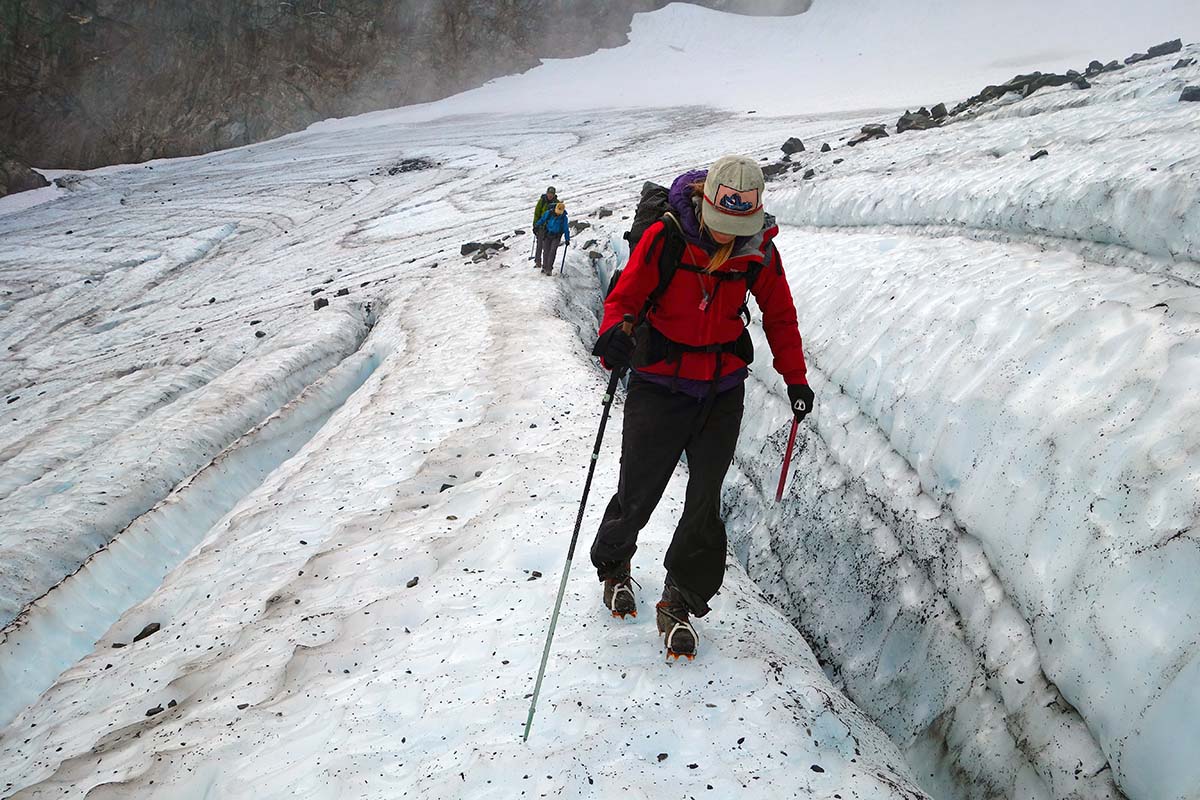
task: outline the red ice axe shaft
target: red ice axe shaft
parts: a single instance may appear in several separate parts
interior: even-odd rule
[[[785,453],[780,475],[776,496],[776,502],[780,502],[784,492],[785,484],[788,471],[792,457],[794,445],[798,430],[798,420],[793,419],[790,433]]]

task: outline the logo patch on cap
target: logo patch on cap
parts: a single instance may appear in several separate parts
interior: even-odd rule
[[[721,184],[717,190],[715,198],[709,202],[725,213],[738,216],[746,216],[756,213],[760,208],[759,193],[758,189],[740,190]]]

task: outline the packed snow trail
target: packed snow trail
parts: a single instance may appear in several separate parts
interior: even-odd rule
[[[828,685],[805,645],[732,566],[720,609],[701,623],[702,662],[666,667],[650,620],[622,627],[604,618],[596,582],[573,579],[531,750],[515,748],[595,424],[603,379],[586,353],[598,288],[588,258],[573,252],[560,285],[524,266],[529,206],[548,181],[560,186],[577,221],[604,205],[628,211],[643,179],[666,180],[729,149],[773,158],[786,135],[805,139],[814,180],[784,179],[768,189],[819,392],[784,505],[769,504],[788,421],[779,379],[761,365],[752,377],[736,473],[726,492],[732,543],[761,590],[807,634],[838,683],[902,748],[926,790],[939,797],[1196,799],[1195,594],[1195,376],[1196,112],[1176,99],[1200,71],[1154,60],[1098,79],[1093,90],[1045,90],[1021,102],[1008,97],[972,120],[846,150],[840,143],[876,114],[769,120],[696,108],[426,119],[454,106],[378,113],[233,152],[86,174],[38,199],[0,202],[0,340],[4,345],[0,511],[21,534],[0,539],[0,609],[35,649],[107,624],[69,594],[65,579],[138,518],[166,506],[231,448],[290,407],[361,347],[380,363],[295,455],[248,483],[209,478],[233,505],[146,601],[132,608],[40,698],[33,682],[15,688],[35,703],[0,732],[0,788],[19,797],[227,794],[253,784],[268,796],[431,796],[617,793],[641,796],[712,787],[776,795],[906,797],[916,792],[896,750]],[[658,593],[659,562],[681,494],[678,481],[650,526],[635,570],[645,609]],[[610,263],[620,251],[621,213],[575,238]],[[480,264],[461,264],[459,243],[503,238],[513,249]],[[390,169],[412,156],[432,162],[414,173]],[[597,486],[615,483],[615,455],[608,456]],[[662,706],[674,703],[683,725],[663,725]],[[368,335],[354,308],[378,311]],[[136,644],[131,639],[151,621],[164,627]]]
[[[376,318],[363,345],[380,363],[307,443],[238,501],[150,597],[125,613],[95,648],[0,734],[0,787],[11,796],[229,796],[251,784],[259,796],[402,797],[627,794],[635,797],[752,791],[768,797],[923,798],[893,744],[832,687],[794,627],[762,600],[736,563],[712,615],[702,622],[702,658],[693,664],[665,665],[651,613],[622,624],[604,614],[598,584],[582,564],[571,581],[531,741],[521,746],[520,732],[606,381],[579,336],[594,320],[561,281],[542,277],[524,260],[527,237],[511,238],[548,172],[577,198],[591,186],[623,198],[630,170],[649,171],[613,153],[645,153],[657,169],[693,164],[715,145],[675,133],[698,117],[649,114],[571,118],[491,118],[406,128],[400,153],[394,127],[341,136],[303,135],[238,151],[97,175],[60,201],[0,220],[9,254],[8,280],[52,275],[53,251],[41,246],[70,219],[75,256],[109,247],[110,228],[139,227],[138,245],[153,253],[216,207],[234,229],[194,270],[168,270],[126,324],[161,342],[152,353],[119,347],[122,325],[98,333],[77,366],[26,362],[10,418],[34,419],[45,404],[83,403],[84,390],[64,398],[42,387],[101,384],[142,357],[189,359],[196,327],[228,344],[248,340],[247,354],[225,368],[264,374],[273,338],[308,328],[314,346],[334,347],[317,328],[365,302]],[[62,326],[39,329],[38,353],[78,339],[76,303],[101,317],[129,302],[80,276],[60,280]],[[82,463],[116,436],[39,453],[50,432],[11,426],[21,454],[39,469],[7,499]],[[635,571],[647,611],[661,588],[661,559],[683,496],[680,474],[647,532]],[[588,536],[616,479],[619,403],[584,527]],[[77,609],[55,604],[53,589],[21,622],[31,639]],[[461,240],[504,238],[514,246],[492,260],[465,264],[456,252]],[[442,166],[388,176],[388,164],[413,154]],[[597,291],[587,258],[574,250],[567,271]],[[28,330],[33,294],[12,300],[10,317]],[[765,148],[777,133],[749,120],[745,130]],[[80,224],[80,211],[99,202],[111,211]],[[331,306],[314,311],[312,289],[323,287]],[[124,468],[131,475],[147,467],[130,449]],[[151,621],[163,626],[147,639],[131,641]],[[578,177],[564,173],[567,161],[589,165]]]

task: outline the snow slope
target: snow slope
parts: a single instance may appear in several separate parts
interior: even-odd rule
[[[1008,0],[1001,4],[979,0],[926,0],[915,4],[888,0],[817,0],[801,15],[768,19],[735,16],[679,2],[656,12],[635,15],[628,45],[569,60],[549,60],[525,74],[495,79],[483,87],[436,103],[357,117],[359,125],[382,119],[431,119],[445,114],[699,105],[777,115],[847,112],[870,108],[914,107],[961,99],[1022,72],[1083,69],[1092,58],[1107,62],[1179,36],[1200,39],[1200,6],[1190,0],[1148,0],[1138,3],[1078,0]]]
[[[577,191],[627,192],[626,170],[676,169],[714,148],[719,125],[694,138],[677,135],[694,117],[648,113],[623,115],[487,118],[338,135],[306,134],[233,152],[96,175],[63,199],[1,220],[8,299],[2,329],[8,351],[4,516],[28,526],[6,546],[45,549],[28,561],[51,581],[55,567],[87,553],[102,522],[117,539],[26,611],[0,642],[6,716],[15,718],[0,736],[0,787],[10,796],[237,796],[249,784],[259,796],[380,797],[507,797],[528,794],[660,796],[671,792],[860,798],[923,798],[895,746],[831,685],[794,628],[762,599],[736,564],[704,632],[702,662],[667,666],[649,613],[625,625],[604,616],[597,582],[577,565],[531,742],[522,746],[520,732],[596,423],[604,378],[585,351],[596,322],[576,293],[597,291],[587,257],[571,251],[572,284],[551,281],[529,269],[522,236],[498,260],[464,264],[457,247],[472,234],[505,237],[526,221],[526,197],[549,171]],[[683,495],[678,481],[643,541],[647,557],[636,569],[645,610],[661,586],[660,560]],[[589,529],[615,483],[615,443],[609,441],[585,528]],[[402,156],[442,162],[434,169],[388,175],[386,168]],[[763,148],[778,135],[766,123],[746,124]],[[314,288],[332,304],[314,312]],[[38,523],[56,535],[32,541]],[[162,629],[134,643],[149,622]]]
[[[1174,100],[1200,73],[1158,60],[1097,79],[1094,90],[1052,89],[946,128],[846,149],[839,144],[873,115],[853,111],[784,119],[770,114],[950,100],[1027,67],[1082,66],[1194,30],[1196,7],[1162,3],[1131,16],[1111,4],[1033,25],[1030,4],[1014,3],[998,28],[977,4],[948,4],[922,13],[864,2],[821,5],[796,20],[740,20],[678,5],[638,19],[628,47],[546,67],[431,106],[367,115],[236,151],[90,173],[36,205],[0,217],[0,516],[0,752],[0,787],[11,796],[236,796],[250,783],[262,796],[466,796],[660,794],[906,798],[977,798],[1196,800],[1196,679],[1194,349],[1197,260],[1197,111]],[[577,564],[531,746],[516,743],[597,418],[603,377],[586,354],[599,287],[593,271],[616,263],[622,219],[591,216],[601,205],[628,210],[642,179],[665,180],[730,148],[767,157],[791,134],[838,149],[802,156],[817,178],[772,184],[767,201],[786,226],[779,240],[796,294],[820,408],[806,429],[785,504],[770,504],[788,418],[779,378],[764,367],[751,376],[749,411],[726,500],[735,560],[696,664],[663,666],[649,617],[621,626],[600,614],[598,584]],[[551,180],[594,230],[579,233],[562,281],[536,276],[524,261],[530,199]],[[677,480],[644,537],[642,607],[654,599],[681,486]],[[790,85],[745,80],[744,61],[698,58],[729,39],[754,41]],[[544,108],[715,101],[715,94],[761,109],[755,116],[694,107],[546,112]],[[583,535],[614,483],[618,405]],[[458,257],[461,242],[505,237],[512,249],[479,264]],[[849,35],[870,55],[870,82],[844,62]],[[434,169],[388,174],[395,162],[429,158]],[[941,35],[938,53],[893,58]],[[698,81],[644,79],[691,69]]]
[[[1200,589],[1193,578],[1200,567],[1200,430],[1197,426],[1200,199],[1200,113],[1177,100],[1182,86],[1200,77],[1200,68],[1170,71],[1172,60],[1142,65],[1102,80],[1090,92],[1056,91],[983,113],[976,120],[807,159],[818,176],[773,192],[773,207],[784,223],[807,226],[783,234],[780,247],[802,255],[789,274],[806,276],[797,295],[822,410],[797,475],[795,506],[781,520],[762,513],[759,492],[774,485],[752,437],[743,442],[748,484],[732,493],[742,505],[738,547],[759,583],[785,597],[823,657],[840,664],[847,691],[900,741],[935,725],[951,740],[987,742],[958,761],[977,781],[1029,782],[1017,773],[1023,760],[1040,773],[1046,796],[1106,796],[1102,786],[1081,779],[1109,767],[1129,797],[1190,799],[1200,796],[1200,771],[1191,755],[1200,739]],[[862,631],[849,624],[870,610],[883,616]],[[1030,154],[1043,147],[1051,155],[1031,163]],[[881,667],[894,672],[881,687]],[[911,705],[898,713],[898,693]]]

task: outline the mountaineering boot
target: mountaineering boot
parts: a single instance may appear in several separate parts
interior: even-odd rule
[[[623,619],[628,615],[637,617],[636,600],[632,587],[634,582],[630,574],[631,565],[627,561],[618,573],[611,577],[605,578],[603,596],[605,606],[609,609],[613,617],[619,617]]]
[[[698,639],[696,632],[689,620],[688,609],[681,596],[674,587],[667,585],[664,589],[662,600],[656,605],[656,618],[658,631],[663,634],[667,659],[674,658],[677,662],[681,655],[692,661],[696,657]]]

